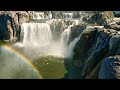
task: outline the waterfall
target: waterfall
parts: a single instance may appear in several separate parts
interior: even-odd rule
[[[73,51],[76,44],[80,39],[81,36],[83,32],[79,35],[80,36],[76,38],[71,42],[69,43],[71,44],[68,44],[71,32],[71,30],[70,29],[66,29],[62,34],[61,40],[62,46],[63,44],[65,48],[66,48],[64,52],[64,57],[67,58],[73,58],[74,52]]]
[[[26,46],[34,46],[32,47],[37,46],[43,46],[49,44],[52,39],[52,35],[51,30],[48,24],[44,23],[23,23],[21,27],[22,31],[21,29],[22,34],[21,32],[21,37],[23,37],[23,45]]]
[[[66,49],[67,53],[65,53],[65,56],[68,58],[73,58],[74,52],[73,51],[76,44],[80,39],[81,36],[83,32],[78,36],[80,37],[75,38],[68,46],[67,51]]]
[[[48,22],[44,23],[23,23],[21,26],[20,40],[21,42],[15,44],[15,46],[20,47],[20,48],[25,55],[32,59],[37,58],[41,56],[51,55],[54,56],[68,58],[72,58],[73,54],[73,50],[76,44],[80,38],[80,37],[75,38],[72,42],[69,43],[72,31],[71,32],[71,27],[75,26],[73,25],[78,25],[78,22],[80,21],[76,20],[72,21],[72,23],[68,26],[67,26],[65,21],[59,20],[49,20]],[[55,28],[51,26],[56,26]],[[58,23],[59,22],[61,23]],[[56,39],[57,38],[59,39]]]
[[[61,37],[60,42],[62,43],[60,44],[66,47],[68,46],[69,38],[70,38],[71,30],[69,29],[65,29],[62,34]]]
[[[61,48],[65,48],[64,51],[64,58],[72,58],[74,53],[73,51],[76,44],[80,39],[81,36],[84,31],[79,35],[80,36],[76,38],[71,42],[69,43],[71,44],[68,44],[71,33],[71,27],[74,25],[70,25],[67,29],[65,29],[61,36],[61,40],[60,43],[61,41],[61,46],[64,46]]]

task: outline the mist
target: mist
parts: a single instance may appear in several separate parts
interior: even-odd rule
[[[63,32],[58,34],[60,34],[59,36],[61,37],[58,37],[58,35],[55,36],[54,34],[57,34],[54,32],[58,32],[56,31],[52,31],[50,25],[46,23],[23,23],[21,26],[21,32],[20,36],[21,38],[20,42],[17,43],[13,45],[18,48],[19,48],[19,52],[21,49],[21,53],[23,53],[32,60],[40,57],[41,56],[46,56],[50,55],[63,58],[72,58],[73,54],[73,49],[76,43],[77,43],[76,40],[74,40],[69,44],[68,44],[71,33],[70,27],[66,28]],[[57,40],[53,39],[55,38],[57,38]],[[53,37],[54,35],[54,38]]]
[[[0,46],[0,79],[40,79],[40,76],[39,75],[35,70],[30,63],[26,62],[26,60],[20,56],[18,55],[14,52],[10,50],[3,46]]]

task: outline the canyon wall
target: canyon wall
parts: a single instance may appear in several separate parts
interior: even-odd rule
[[[106,28],[99,29],[101,28],[97,29],[96,28],[94,29],[86,29],[82,34],[80,39],[77,43],[74,49],[74,55],[70,65],[67,66],[68,73],[64,76],[66,76],[66,78],[75,79],[119,79],[120,77],[119,72],[120,74],[120,61],[119,63],[120,57],[120,31],[118,31],[111,29],[104,29]],[[67,63],[67,60],[66,61]]]
[[[0,14],[0,39],[5,41],[12,42],[17,41],[19,39],[20,27],[23,22],[29,22],[31,17],[31,12],[23,11],[1,11]]]

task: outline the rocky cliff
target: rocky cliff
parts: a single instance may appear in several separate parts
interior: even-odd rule
[[[97,78],[104,79],[119,79],[120,77],[119,73],[120,73],[119,61],[120,49],[120,32],[112,29],[107,29],[103,28],[103,29],[98,28],[100,29],[94,28],[96,29],[88,29],[84,30],[82,34],[80,39],[74,49],[74,53],[73,60],[72,60],[70,65],[67,66],[68,73],[66,74],[66,78],[77,79],[99,79]]]
[[[95,11],[91,12],[86,12],[83,18],[83,20],[89,23],[99,25],[105,25],[113,21],[114,14],[113,11]]]
[[[74,21],[64,20],[51,20],[54,22],[49,21],[45,23],[49,24],[52,31],[53,37],[56,41],[60,37],[61,33],[67,28],[71,30],[71,34],[69,39],[69,43],[71,42],[77,37],[81,34],[79,41],[77,43],[74,48],[74,54],[72,59],[71,60],[67,59],[65,59],[65,65],[68,72],[65,76],[65,78],[72,79],[120,79],[120,31],[120,19],[119,22],[114,22],[114,15],[112,11],[93,11],[89,12],[85,11],[87,12],[78,12],[74,14],[74,18],[76,18],[82,15],[82,21],[87,23],[85,24],[73,25]],[[20,31],[20,27],[23,22],[29,22],[31,18],[31,12],[25,11],[1,11],[0,14],[0,39],[6,41],[11,41],[11,42],[19,40]],[[54,17],[54,18],[63,17],[63,13],[52,12]],[[91,25],[94,26],[99,25],[104,26],[101,28],[86,28]],[[72,26],[69,25],[73,24],[72,25]],[[115,24],[110,24],[113,23]]]
[[[113,12],[109,11],[101,11],[97,12],[90,12],[90,14],[85,14],[87,15],[83,17],[83,21],[87,22],[88,27],[89,26],[92,25],[93,28],[86,28],[81,34],[81,36],[74,49],[74,55],[72,60],[65,59],[65,65],[68,72],[69,73],[65,74],[65,78],[70,79],[120,79],[120,58],[120,28],[119,24],[120,20],[116,21],[115,19],[114,21],[114,16]],[[101,25],[104,27],[100,28],[95,28],[96,25]],[[80,30],[81,29],[77,30],[80,31]]]
[[[18,40],[19,38],[20,29],[20,25],[24,22],[29,22],[29,21],[31,17],[31,13],[26,11],[1,11],[0,14],[0,39],[3,40],[13,42]]]

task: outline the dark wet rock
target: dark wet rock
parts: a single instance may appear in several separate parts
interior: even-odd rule
[[[80,18],[81,17],[79,12],[77,12],[73,14],[72,18],[75,19]]]
[[[96,30],[94,31],[87,30],[89,31],[84,31],[82,34],[80,39],[76,45],[75,49],[74,50],[75,53],[74,58],[75,60],[80,59],[82,63],[83,61],[84,63],[84,58],[88,56],[87,55],[86,51],[87,53],[92,46],[92,44],[95,40],[95,38],[92,38],[96,36],[94,35],[98,32]],[[82,43],[81,44],[81,42],[82,42]]]
[[[99,75],[99,77],[97,78],[102,79],[120,79],[120,56],[118,55],[114,55],[116,56],[110,56],[104,59],[100,68]]]
[[[120,25],[120,22],[116,22],[117,25]]]
[[[120,36],[119,31],[118,31],[111,29],[107,29],[103,28],[103,29],[98,28],[96,29],[92,29],[84,30],[80,38],[80,39],[77,43],[74,50],[74,54],[73,59],[71,65],[71,66],[68,70],[68,76],[71,75],[73,75],[69,78],[73,79],[75,78],[82,79],[98,79],[98,76],[102,61],[107,57],[112,56],[119,55],[120,53],[120,46],[119,48],[120,42]],[[73,66],[76,67],[77,70],[71,71],[74,69],[71,69]],[[77,77],[76,74],[76,73],[79,73]]]
[[[102,60],[100,59],[103,59],[105,56],[107,52],[108,54],[109,49],[108,48],[108,42],[110,37],[107,33],[104,38],[103,36],[103,38],[102,41],[98,44],[96,44],[96,48],[92,51],[90,52],[93,54],[90,55],[88,51],[88,59],[87,57],[85,63],[84,61],[85,64],[83,70],[81,74],[82,76],[87,77],[89,74],[90,76],[90,74],[97,64],[98,63]]]
[[[112,35],[111,39],[110,37],[109,46],[109,50],[110,50],[115,47],[116,47],[117,44],[120,40],[120,35],[118,34],[116,35]]]
[[[79,37],[82,32],[86,29],[87,25],[83,24],[79,24],[81,25],[75,25],[70,28],[71,32],[70,38],[69,39],[69,43],[75,39],[75,38]]]
[[[114,17],[120,17],[120,12],[118,11],[114,11],[113,14],[114,12]]]
[[[2,11],[0,14],[0,39],[3,40],[13,42],[17,41],[19,37],[20,31],[20,26],[22,23],[27,22],[30,20],[30,14],[29,13],[31,12],[21,11]]]
[[[105,28],[113,29],[119,31],[120,31],[120,25],[115,24],[111,25],[107,24],[106,26],[105,24]]]

